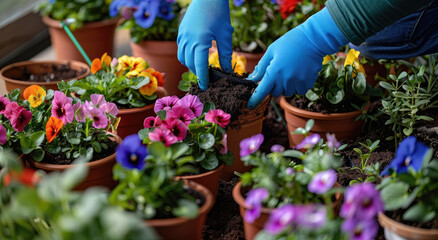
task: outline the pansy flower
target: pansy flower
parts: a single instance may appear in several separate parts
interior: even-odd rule
[[[205,120],[211,123],[215,123],[219,125],[220,127],[225,128],[230,122],[231,115],[227,113],[220,109],[213,109],[208,112],[207,112],[205,116]]]
[[[219,152],[221,154],[226,154],[228,152],[227,141],[227,134],[223,134],[223,137],[219,143],[218,142]]]
[[[361,72],[362,73],[366,76],[365,71],[363,67],[360,63],[358,58],[360,54],[360,52],[355,50],[356,49],[350,49],[347,54],[347,56],[344,63],[344,67],[346,67],[348,65],[353,65],[357,72]],[[356,77],[357,73],[355,72],[353,72],[352,78]]]
[[[63,92],[59,91],[55,91],[53,100],[52,101],[52,108],[51,110],[52,116],[56,117],[62,120],[64,124],[70,123],[73,121],[74,113],[74,109],[72,105],[72,99],[66,96]]]
[[[154,130],[154,131],[149,133],[148,135],[150,140],[154,142],[161,142],[167,147],[177,142],[178,140],[176,136],[168,129],[163,127],[159,127],[155,129]]]
[[[101,59],[100,59],[102,64],[107,66],[108,68],[110,65],[112,60],[110,56],[108,56],[108,54],[106,52],[102,55]]]
[[[5,110],[6,110],[6,106],[10,103],[10,100],[6,97],[0,96],[0,114],[4,114]]]
[[[6,143],[7,139],[7,132],[5,128],[1,123],[0,125],[0,144],[2,145]]]
[[[170,3],[168,0],[164,1],[161,0],[158,13],[158,17],[165,19],[167,21],[168,21],[172,20],[175,16],[175,15],[172,11],[171,1]]]
[[[18,172],[14,171],[10,171],[5,174],[3,179],[3,183],[6,187],[10,185],[12,181],[16,181],[20,183],[29,187],[32,187],[36,185],[42,178],[42,177],[36,170],[28,168],[24,168],[22,171]]]
[[[263,188],[257,188],[249,191],[247,196],[245,200],[245,204],[251,208],[245,211],[245,221],[252,223],[260,216],[262,207],[262,201],[263,201],[268,198],[269,194],[267,189]]]
[[[147,1],[144,1],[140,2],[137,9],[134,13],[133,16],[135,20],[136,23],[140,26],[144,28],[149,28],[153,23],[159,12],[160,2],[162,1],[158,0],[151,0]]]
[[[59,119],[55,117],[50,117],[46,124],[46,136],[48,143],[52,142],[58,134],[62,128],[64,124],[63,124],[62,120]]]
[[[117,148],[116,155],[116,159],[119,164],[125,168],[130,169],[135,169],[142,170],[146,163],[145,159],[148,154],[146,146],[142,144],[142,141],[138,135],[139,134],[134,134],[126,137],[121,144]]]
[[[324,205],[314,204],[308,204],[304,205],[296,206],[296,213],[297,215],[296,224],[301,227],[313,229],[316,229],[321,227],[324,226],[327,220],[327,211],[325,206]]]
[[[245,139],[240,142],[240,156],[243,157],[244,157],[257,151],[263,142],[264,138],[263,134],[257,134]]]
[[[367,182],[355,184],[346,190],[344,199],[344,203],[341,208],[340,215],[345,218],[358,218],[369,219],[373,218],[380,212],[384,210],[383,200],[381,199],[379,191],[375,189],[374,185],[370,183]]]
[[[92,74],[96,74],[98,71],[102,69],[102,64],[101,59],[97,58],[95,58],[92,62],[91,68],[91,72]]]
[[[6,106],[5,110],[4,111],[4,115],[7,119],[11,120],[10,119],[15,111],[19,110],[23,108],[23,106],[19,106],[18,103],[14,102],[9,102]]]
[[[10,120],[12,127],[17,131],[23,131],[26,125],[31,121],[32,117],[32,112],[31,112],[27,110],[22,107],[20,109],[20,107],[13,111]]]
[[[269,233],[274,235],[279,233],[283,231],[284,229],[288,227],[295,221],[298,216],[297,217],[297,212],[295,208],[292,204],[286,204],[278,208],[273,211],[265,225],[265,230]]]
[[[161,98],[160,98],[156,100],[154,108],[154,112],[157,113],[162,110],[168,111],[169,110],[170,110],[176,105],[179,100],[180,99],[176,96],[169,96]]]
[[[375,221],[374,219],[365,219],[360,218],[356,219],[346,219],[342,224],[342,231],[348,234],[350,238],[348,239],[353,240],[370,240],[375,239],[376,236],[378,232],[378,226]]]
[[[152,68],[148,68],[144,71],[151,73],[157,80],[157,83],[158,87],[163,87],[164,85],[164,77],[162,73]]]
[[[185,125],[187,125],[191,123],[191,120],[195,118],[195,116],[193,112],[188,108],[180,105],[175,105],[172,109],[167,112],[167,118],[172,118],[181,120]]]
[[[157,79],[151,73],[144,71],[142,71],[139,75],[139,77],[149,78],[149,82],[145,85],[140,88],[139,91],[142,95],[150,96],[156,92],[158,85]]]
[[[313,193],[320,194],[322,194],[326,192],[332,188],[336,182],[337,178],[336,172],[332,169],[330,169],[325,171],[317,173],[312,179],[308,185],[308,190]]]
[[[321,138],[319,134],[315,133],[307,137],[300,143],[294,148],[299,149],[309,149],[311,148],[319,142]]]
[[[41,105],[43,102],[46,95],[46,91],[41,87],[37,85],[34,85],[27,87],[23,93],[23,95],[24,99],[28,100],[32,108],[35,108]]]
[[[204,106],[203,104],[196,95],[192,95],[188,94],[182,98],[177,102],[177,105],[181,105],[190,109],[195,115],[195,117],[198,117],[202,115],[203,108]]]
[[[118,59],[119,65],[118,64],[119,71],[129,71],[126,74],[127,77],[133,76],[137,76],[143,70],[147,67],[147,63],[146,62],[143,58],[139,57],[137,58],[124,55]]]
[[[184,140],[187,134],[188,129],[186,125],[181,120],[177,119],[169,118],[171,119],[166,119],[163,121],[161,126],[165,127],[170,130],[177,139],[179,141],[180,141]]]
[[[162,123],[161,119],[157,116],[156,117],[150,116],[145,119],[143,125],[144,123],[144,128],[150,128],[159,127]]]
[[[92,126],[99,129],[103,129],[107,127],[108,125],[108,119],[104,112],[97,108],[93,106],[90,106],[86,111],[86,116],[93,120],[93,122]]]
[[[298,4],[299,0],[277,0],[277,3],[280,5],[279,10],[284,20],[285,19],[286,19],[296,8]]]

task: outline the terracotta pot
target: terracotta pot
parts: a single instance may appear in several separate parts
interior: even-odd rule
[[[86,178],[79,185],[75,187],[75,190],[85,190],[90,187],[97,186],[101,186],[105,187],[109,189],[113,189],[116,185],[116,183],[113,179],[113,175],[112,173],[114,164],[116,163],[115,157],[117,153],[115,153],[107,157],[91,162],[85,163],[89,168]],[[31,168],[43,170],[47,173],[54,172],[61,172],[70,168],[74,166],[73,164],[65,165],[60,165],[37,162],[30,158],[29,156],[25,155],[24,158]],[[116,142],[120,144],[122,140],[119,136],[115,135]]]
[[[426,229],[418,228],[410,226],[397,222],[392,219],[388,217],[383,213],[379,213],[378,220],[380,224],[384,229],[385,238],[388,240],[425,240],[438,239],[438,229]]]
[[[120,109],[117,117],[120,117],[121,119],[117,128],[117,135],[123,138],[132,134],[136,134],[140,130],[144,128],[143,123],[145,118],[151,116],[156,116],[154,111],[154,107],[155,103],[140,108],[126,109]],[[158,87],[157,92],[158,98],[162,97],[167,96],[167,92],[164,88]]]
[[[149,62],[150,66],[158,71],[165,73],[165,83],[164,87],[167,91],[170,96],[175,95],[180,97],[184,95],[184,93],[178,89],[178,85],[181,79],[182,74],[189,70],[179,62],[177,58],[177,46],[176,41],[155,41],[147,40],[149,41],[144,41],[138,44],[131,42],[131,46],[134,57],[141,57]]]
[[[202,230],[208,213],[213,205],[213,196],[211,192],[205,187],[201,185],[191,181],[186,181],[185,184],[191,188],[201,193],[205,198],[205,204],[199,208],[200,211],[198,217],[194,219],[181,218],[159,219],[145,220],[146,224],[154,229],[160,237],[164,240],[177,240],[181,239],[188,240],[202,240]]]
[[[264,53],[252,53],[240,52],[236,52],[236,54],[240,55],[245,57],[247,61],[246,67],[245,68],[246,72],[253,72],[255,67],[258,63],[262,57]]]
[[[300,143],[304,139],[304,135],[290,134],[293,132],[299,127],[304,127],[306,123],[309,119],[314,119],[315,123],[310,134],[317,133],[321,135],[325,140],[326,137],[326,133],[332,133],[336,135],[337,140],[352,139],[360,135],[363,121],[355,121],[355,118],[359,116],[363,111],[358,111],[343,113],[324,114],[303,110],[290,105],[283,95],[280,99],[280,105],[284,110],[288,128],[290,146],[293,147]]]
[[[250,110],[246,108],[242,109],[238,118],[227,126],[227,138],[228,140],[227,145],[230,152],[232,152],[234,159],[233,165],[231,166],[226,165],[223,170],[221,175],[221,179],[228,181],[233,177],[235,171],[242,173],[250,170],[251,166],[245,166],[243,162],[240,158],[240,149],[239,145],[242,140],[257,134],[261,133],[263,125],[264,117],[266,109],[270,101],[270,95],[262,101],[256,109]]]
[[[262,230],[263,229],[265,224],[268,220],[270,216],[270,215],[274,209],[264,208],[262,208],[260,217],[256,219],[253,223],[248,223],[244,218],[246,210],[250,210],[252,208],[245,204],[245,199],[243,198],[242,191],[242,185],[241,187],[242,182],[238,182],[233,189],[233,190],[232,194],[235,201],[239,206],[240,215],[242,216],[244,227],[245,238],[246,240],[250,240],[254,239],[258,232]]]
[[[212,193],[213,197],[213,203],[215,202],[218,190],[219,184],[220,175],[224,167],[223,163],[215,169],[207,172],[205,173],[194,175],[177,177],[179,178],[195,182],[204,186]]]
[[[115,18],[106,20],[84,24],[82,28],[71,31],[90,59],[99,58],[106,52],[108,55],[113,56],[114,38],[115,29],[119,18]],[[86,62],[72,41],[68,36],[65,31],[60,25],[60,21],[55,20],[47,16],[43,16],[43,21],[49,28],[52,46],[54,47],[57,59],[77,60],[76,61]]]
[[[43,86],[47,89],[57,90],[58,88],[57,84],[61,81],[45,82],[35,82],[19,80],[24,78],[23,74],[24,68],[28,69],[28,72],[38,75],[45,73],[53,72],[52,66],[54,65],[65,64],[69,63],[71,68],[78,71],[78,76],[68,79],[63,80],[68,81],[74,79],[81,79],[86,77],[90,73],[90,69],[88,65],[84,63],[76,61],[70,61],[64,60],[60,61],[26,61],[14,63],[7,66],[0,70],[0,78],[5,81],[6,89],[9,93],[14,89],[19,88],[21,91],[21,98],[23,93],[26,88],[32,85],[38,85]]]

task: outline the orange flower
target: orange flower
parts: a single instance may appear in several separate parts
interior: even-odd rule
[[[43,102],[46,95],[46,91],[41,87],[37,85],[32,85],[25,89],[25,90],[23,93],[23,97],[27,100],[28,100],[32,108],[35,108],[41,105]]]
[[[100,59],[96,58],[95,58],[92,63],[91,68],[91,69],[92,74],[96,74],[95,73],[102,69],[102,63]]]
[[[150,73],[146,71],[143,71],[138,75],[147,78],[149,78],[149,83],[143,86],[139,89],[139,92],[143,95],[151,96],[152,94],[156,92],[157,86],[157,78]]]
[[[164,77],[162,73],[152,68],[149,68],[144,71],[151,73],[157,80],[158,85],[159,87],[163,87],[164,85]]]
[[[46,125],[46,136],[49,143],[54,140],[55,136],[56,137],[63,126],[63,121],[55,117],[50,117]]]
[[[111,63],[112,60],[110,56],[107,55],[107,53],[104,53],[100,60],[102,64],[104,64],[109,67]]]

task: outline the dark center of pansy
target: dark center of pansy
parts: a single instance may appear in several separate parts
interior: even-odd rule
[[[5,110],[6,106],[4,103],[5,102],[0,102],[0,111],[1,111]]]
[[[99,122],[99,117],[95,116],[93,117],[93,121],[97,122],[98,120]]]
[[[150,16],[150,14],[147,10],[144,14],[145,18],[149,18]]]
[[[166,7],[162,7],[161,10],[162,14],[166,15],[168,12],[168,11]]]
[[[131,154],[130,157],[130,159],[129,159],[131,163],[135,163],[138,159],[138,156],[135,154]]]
[[[366,208],[371,206],[372,204],[372,200],[370,198],[366,198],[363,202],[363,207]]]
[[[354,232],[354,236],[361,236],[363,232],[362,229],[358,228],[356,228]]]
[[[175,136],[179,136],[181,133],[181,132],[178,127],[174,127],[172,130],[172,131]]]
[[[404,161],[403,164],[403,166],[409,166],[411,162],[411,157],[409,156],[407,156]]]
[[[65,112],[65,111],[62,107],[58,107],[56,111],[57,115],[60,117],[64,116]]]

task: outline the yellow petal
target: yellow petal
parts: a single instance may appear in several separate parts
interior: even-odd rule
[[[359,57],[360,53],[360,52],[353,49],[350,49],[348,53],[347,52],[347,56],[344,63],[344,67],[348,65],[352,65],[357,58]]]
[[[217,51],[213,53],[212,53],[209,58],[209,65],[213,65],[215,67],[220,68],[220,65],[218,56],[218,52]]]
[[[323,59],[322,65],[324,65],[328,63],[330,61],[334,59],[329,55],[326,55]]]

